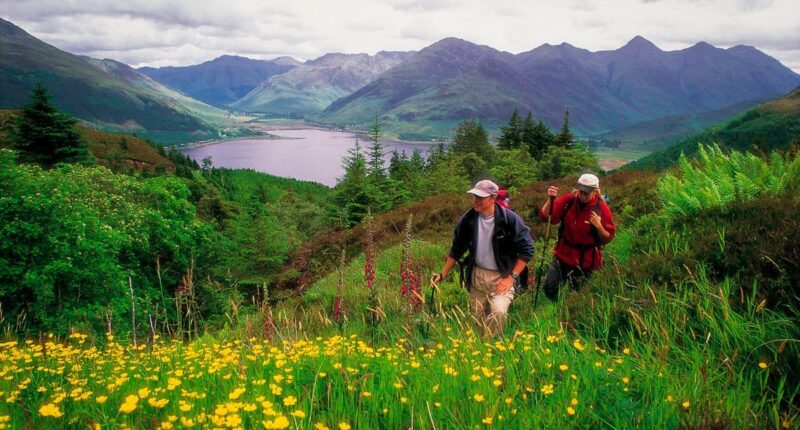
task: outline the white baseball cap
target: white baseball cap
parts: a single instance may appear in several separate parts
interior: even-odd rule
[[[599,186],[599,179],[596,175],[590,174],[584,174],[580,176],[576,185],[576,188],[587,193],[590,193],[596,190]]]

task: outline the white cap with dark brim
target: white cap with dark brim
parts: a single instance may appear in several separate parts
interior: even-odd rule
[[[590,174],[584,174],[580,176],[576,185],[576,188],[589,194],[599,188],[599,179],[596,175]]]

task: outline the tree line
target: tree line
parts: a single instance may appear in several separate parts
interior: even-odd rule
[[[562,128],[556,135],[540,120],[534,124],[531,112],[523,121],[515,108],[506,126],[500,128],[500,135],[496,145],[489,143],[489,134],[480,121],[469,119],[462,121],[456,129],[453,143],[446,146],[440,143],[425,154],[416,149],[410,154],[393,152],[387,165],[384,146],[379,142],[383,132],[377,115],[366,137],[366,146],[358,139],[342,162],[344,173],[334,188],[334,207],[344,226],[351,226],[359,222],[370,211],[377,213],[388,211],[395,207],[433,195],[464,192],[473,183],[482,179],[492,179],[501,186],[513,190],[540,180],[560,177],[582,171],[599,171],[597,159],[585,144],[576,141],[569,127],[569,111],[565,112]]]

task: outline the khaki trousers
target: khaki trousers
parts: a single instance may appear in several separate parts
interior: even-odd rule
[[[471,311],[482,337],[493,337],[502,334],[507,315],[508,309],[514,297],[514,289],[510,288],[503,294],[495,294],[496,286],[502,277],[498,271],[485,269],[478,266],[473,267],[472,286],[469,293]]]

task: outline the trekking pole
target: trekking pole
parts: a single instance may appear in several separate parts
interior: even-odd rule
[[[547,223],[545,239],[543,246],[542,257],[537,273],[536,286],[536,292],[534,298],[533,308],[535,308],[538,302],[538,298],[541,287],[541,279],[543,271],[543,265],[546,258],[545,255],[548,245],[550,232],[552,215],[553,206],[555,198],[554,196],[549,196],[549,203]]]
[[[431,290],[429,296],[429,313],[432,315],[437,315],[435,303],[436,292],[440,289],[437,283],[433,281],[433,278],[431,278],[430,283]]]

